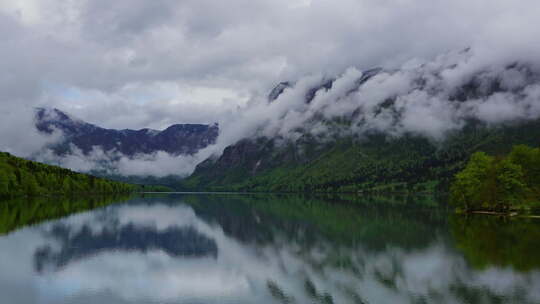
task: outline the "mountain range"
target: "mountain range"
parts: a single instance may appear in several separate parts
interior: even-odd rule
[[[220,155],[215,155],[198,164],[193,174],[180,182],[174,178],[166,184],[185,190],[248,191],[380,191],[413,192],[446,190],[455,173],[462,169],[472,152],[484,151],[494,155],[507,153],[515,144],[540,145],[540,120],[533,110],[540,101],[533,91],[540,82],[540,71],[533,65],[515,62],[487,69],[473,70],[449,86],[443,75],[453,73],[461,66],[441,59],[442,63],[425,64],[410,71],[388,70],[377,68],[366,70],[347,80],[345,76],[321,78],[317,83],[306,86],[292,81],[279,82],[267,95],[268,113],[292,96],[302,99],[300,104],[295,101],[293,111],[307,113],[300,125],[289,129],[287,134],[263,132],[263,128],[255,128],[253,134],[230,144]],[[40,132],[49,133],[60,130],[64,136],[62,141],[50,147],[58,156],[68,154],[75,148],[86,154],[97,148],[107,151],[116,151],[130,157],[162,151],[175,155],[194,155],[197,151],[215,143],[220,132],[218,125],[192,124],[178,124],[161,131],[148,129],[134,130],[118,130],[102,128],[75,118],[57,109],[36,109],[36,127]],[[366,101],[372,108],[368,109],[362,97],[371,89],[389,79],[406,80],[397,92],[381,92],[382,99],[376,102]],[[419,123],[428,118],[418,114],[434,106],[440,107],[441,119],[450,118],[446,121],[433,121],[425,126],[411,125],[408,115],[414,114],[414,124]],[[501,111],[501,103],[508,103],[516,114],[511,117]],[[324,113],[343,109],[338,116],[329,117]],[[444,124],[442,131],[431,129]],[[280,120],[289,113],[277,114]],[[419,104],[415,98],[428,100]],[[159,184],[160,180],[153,180],[151,184]]]
[[[138,130],[125,129],[121,130],[103,128],[76,118],[58,109],[36,108],[35,114],[36,127],[40,132],[50,134],[56,131],[61,131],[63,140],[50,147],[58,155],[64,155],[72,152],[73,148],[79,149],[85,154],[90,153],[93,149],[98,148],[104,151],[114,151],[130,157],[140,154],[149,154],[159,151],[163,151],[173,155],[191,155],[203,148],[214,143],[219,133],[219,128],[217,124],[210,125],[204,124],[174,124],[161,131],[146,128]]]
[[[208,159],[197,166],[196,171],[181,184],[186,189],[198,189],[222,191],[276,191],[280,192],[315,191],[343,191],[347,192],[370,191],[399,192],[446,191],[455,173],[462,169],[471,154],[477,151],[483,151],[497,155],[509,152],[514,145],[521,144],[537,147],[540,143],[540,121],[534,113],[534,108],[540,101],[536,95],[529,92],[540,83],[540,72],[532,65],[514,63],[497,68],[474,71],[452,86],[444,87],[441,74],[452,72],[458,65],[450,63],[440,70],[426,64],[411,72],[408,89],[398,94],[388,96],[375,106],[369,117],[363,104],[352,105],[340,118],[329,119],[320,112],[316,112],[305,121],[304,125],[293,130],[298,135],[292,138],[281,135],[256,134],[227,147],[221,156]],[[449,127],[436,136],[430,125],[422,129],[406,129],[406,115],[415,114],[415,123],[419,123],[430,118],[417,113],[437,103],[444,104],[442,111],[454,112],[447,115],[461,116],[456,125]],[[388,79],[402,71],[387,71],[378,68],[366,71],[353,81],[352,85],[328,102],[332,104],[344,103],[354,94],[364,93],[364,86],[372,86],[382,81],[377,75],[385,73]],[[318,85],[304,88],[304,104],[313,103],[316,96],[326,96],[338,82],[335,78],[322,80]],[[282,82],[275,87],[268,96],[268,103],[282,102],[280,96],[295,86],[290,82]],[[430,102],[414,108],[405,104],[402,95],[423,97]],[[506,117],[508,109],[498,106],[504,102],[517,113],[522,106],[524,114]],[[325,131],[322,136],[311,131],[316,127],[324,124]],[[382,121],[391,123],[383,130],[372,127]],[[486,112],[483,117],[477,114],[481,110]],[[433,127],[441,122],[434,120]],[[492,108],[487,109],[490,103],[495,104]],[[458,120],[453,116],[450,123]],[[355,134],[352,130],[362,130]],[[415,105],[415,99],[409,103]]]

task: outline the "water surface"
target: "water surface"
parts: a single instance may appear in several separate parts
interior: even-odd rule
[[[0,295],[4,303],[261,303],[540,303],[540,222],[532,220],[509,220],[480,216],[466,218],[452,216],[448,209],[429,200],[371,197],[350,199],[343,197],[313,197],[290,195],[176,194],[131,198],[96,199],[92,198],[0,202],[0,279]]]

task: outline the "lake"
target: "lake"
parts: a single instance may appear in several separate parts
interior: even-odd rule
[[[379,303],[540,303],[540,221],[532,219],[507,219],[488,216],[455,216],[445,205],[428,198],[281,195],[225,194],[151,194],[127,198],[96,198],[21,200],[0,202],[0,290],[1,304],[50,303],[77,303]]]

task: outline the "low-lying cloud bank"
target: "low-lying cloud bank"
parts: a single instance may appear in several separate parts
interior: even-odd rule
[[[222,117],[220,123],[220,134],[215,145],[208,146],[194,155],[173,155],[160,151],[150,154],[141,154],[130,157],[113,150],[104,151],[98,147],[86,155],[75,147],[71,147],[71,153],[60,157],[43,147],[62,138],[58,131],[51,135],[41,136],[35,132],[29,133],[36,138],[30,146],[11,145],[17,148],[14,152],[19,153],[40,150],[34,156],[38,160],[85,172],[98,171],[111,174],[161,177],[171,175],[187,176],[192,173],[197,164],[211,156],[219,156],[224,148],[244,138],[251,138],[259,136],[277,137],[293,141],[308,133],[322,140],[339,136],[360,136],[372,132],[381,132],[393,137],[411,134],[426,136],[434,140],[442,140],[448,132],[459,130],[469,121],[477,121],[489,125],[494,125],[540,118],[540,62],[532,58],[512,58],[486,49],[467,49],[446,53],[430,61],[413,60],[406,63],[398,69],[378,69],[362,71],[352,67],[336,77],[320,74],[303,77],[290,84],[272,101],[265,95],[252,98],[247,106]],[[17,124],[36,123],[23,119]],[[16,138],[11,138],[8,143],[17,143]]]
[[[0,151],[7,152],[17,156],[26,158],[71,169],[80,172],[97,172],[111,175],[164,177],[169,175],[186,176],[193,172],[197,164],[206,158],[209,154],[199,153],[195,155],[176,155],[161,151],[149,154],[137,154],[133,156],[125,155],[115,150],[105,150],[100,147],[96,146],[89,153],[85,153],[71,143],[68,154],[58,155],[50,148],[65,141],[66,137],[61,130],[53,129],[51,134],[37,131],[35,109],[28,107],[20,107],[0,111],[0,121],[2,125],[0,129]]]
[[[35,118],[33,108],[21,106],[23,107],[8,107],[0,109],[0,151],[8,152],[21,157],[29,157],[38,151],[42,150],[46,146],[60,141],[63,137],[62,133],[58,131],[48,134],[44,134],[38,131],[35,126]]]
[[[215,149],[217,155],[227,146],[243,138],[256,136],[283,137],[292,141],[307,133],[323,139],[330,137],[347,135],[360,136],[370,132],[381,132],[393,137],[409,134],[423,135],[435,140],[442,140],[448,132],[461,129],[468,121],[478,121],[488,125],[504,124],[524,120],[540,118],[540,59],[527,57],[513,58],[486,49],[467,49],[444,54],[431,61],[409,61],[400,68],[393,70],[375,70],[361,71],[353,67],[336,77],[321,75],[313,75],[301,78],[293,85],[287,88],[274,100],[270,102],[263,97],[253,101],[249,106],[233,118],[220,122],[222,131],[216,145],[207,149]],[[346,123],[338,124],[336,119]]]
[[[105,151],[97,146],[89,153],[84,153],[76,147],[72,145],[70,154],[60,156],[56,155],[51,149],[44,149],[39,153],[35,154],[33,158],[39,161],[60,166],[81,172],[97,172],[101,174],[146,177],[144,176],[163,177],[172,175],[179,176],[186,176],[190,174],[201,160],[202,155],[175,155],[162,151],[158,151],[151,154],[138,154],[133,156],[129,156],[122,154],[115,150]]]

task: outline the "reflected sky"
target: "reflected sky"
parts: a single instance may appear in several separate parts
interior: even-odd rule
[[[533,266],[526,270],[508,265],[486,265],[474,267],[452,237],[444,213],[436,215],[398,206],[376,205],[365,208],[361,205],[335,205],[323,201],[287,200],[280,198],[260,200],[248,197],[193,195],[174,195],[134,199],[127,202],[17,230],[0,238],[0,294],[11,303],[278,303],[540,303],[540,269]],[[399,240],[392,227],[399,227],[405,237]],[[295,212],[280,211],[282,205]],[[316,220],[319,214],[329,221]],[[347,234],[350,238],[340,238],[338,234]]]

